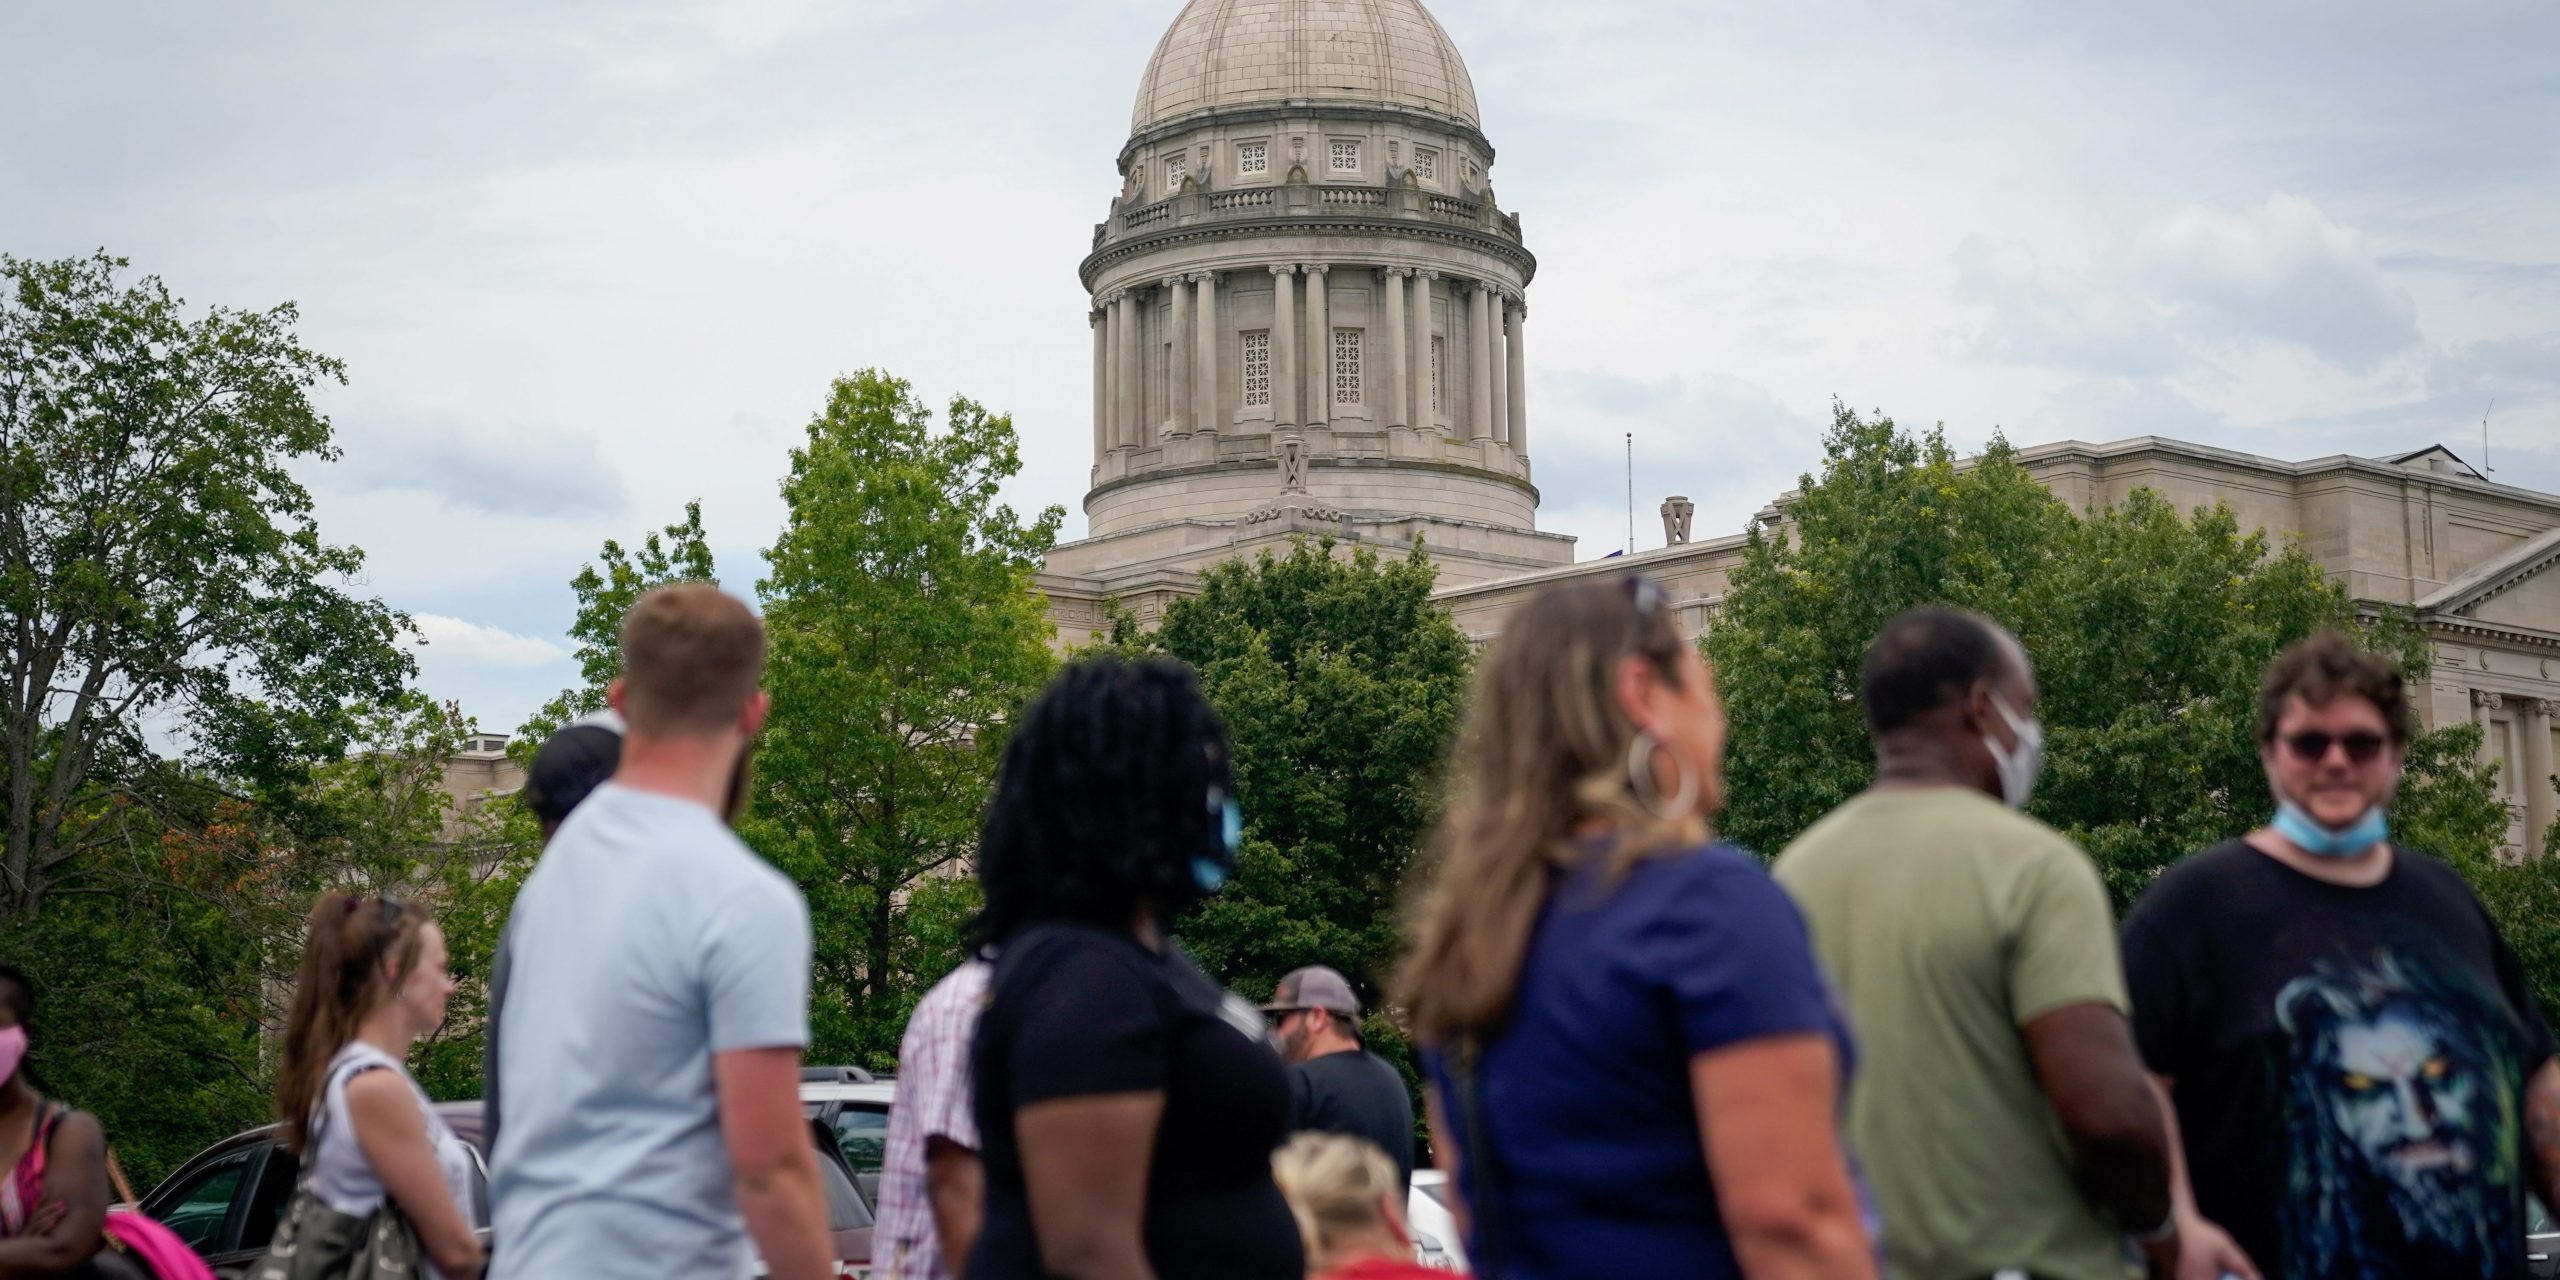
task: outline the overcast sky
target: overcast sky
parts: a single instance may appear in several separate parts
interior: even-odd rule
[[[1075,268],[1110,197],[1138,76],[1179,0],[571,0],[401,5],[0,0],[0,252],[55,258],[106,246],[200,305],[301,304],[305,343],[349,361],[351,385],[324,393],[346,456],[310,472],[326,536],[369,553],[369,588],[421,620],[423,683],[502,731],[567,682],[568,580],[605,537],[633,538],[701,498],[727,582],[750,590],[779,521],[785,457],[835,375],[874,365],[910,378],[933,404],[961,392],[1013,415],[1025,441],[1019,505],[1063,504],[1076,537],[1090,438],[1090,334]],[[2560,6],[2518,3],[1728,3],[1723,0],[1441,0],[1434,10],[1469,61],[1498,158],[1492,180],[1540,259],[1528,332],[1531,425],[1543,527],[1579,535],[1587,558],[1624,541],[1623,432],[1635,433],[1639,545],[1659,544],[1662,495],[1697,498],[1700,537],[1732,531],[1816,462],[1832,399],[1946,429],[1957,445],[2162,435],[2292,458],[2405,451],[2441,441],[2477,465],[2486,408],[2497,480],[2560,491]]]

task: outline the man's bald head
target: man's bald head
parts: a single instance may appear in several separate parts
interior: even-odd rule
[[[1861,694],[1870,731],[1879,738],[1899,733],[1944,711],[1964,708],[1977,690],[1987,687],[2001,695],[2019,715],[2032,712],[2033,671],[2021,644],[2000,625],[1977,613],[1935,605],[1905,612],[1888,622],[1870,648],[1862,669]]]

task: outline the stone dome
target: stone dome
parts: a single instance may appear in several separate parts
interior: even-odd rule
[[[1458,50],[1420,0],[1190,0],[1157,46],[1142,78],[1133,116],[1133,134],[1210,109],[1301,99],[1317,102],[1352,102],[1416,110],[1481,129],[1473,84]]]

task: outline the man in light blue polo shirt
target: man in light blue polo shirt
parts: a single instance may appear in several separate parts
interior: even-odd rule
[[[507,1110],[493,1159],[493,1278],[733,1276],[747,1273],[749,1236],[778,1280],[814,1280],[834,1271],[823,1197],[796,1086],[805,1044],[812,939],[805,905],[791,882],[738,841],[720,817],[736,767],[764,716],[762,625],[742,603],[707,585],[654,591],[633,608],[622,633],[624,672],[611,694],[628,727],[616,775],[569,815],[519,896],[508,928],[512,970],[501,1018],[497,1069]]]

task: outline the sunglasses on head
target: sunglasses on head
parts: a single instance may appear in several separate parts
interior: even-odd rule
[[[2281,741],[2290,753],[2301,763],[2318,764],[2327,758],[2333,746],[2343,747],[2350,762],[2358,765],[2370,763],[2379,757],[2386,742],[2384,735],[2370,731],[2354,731],[2339,736],[2313,729],[2284,736]]]

